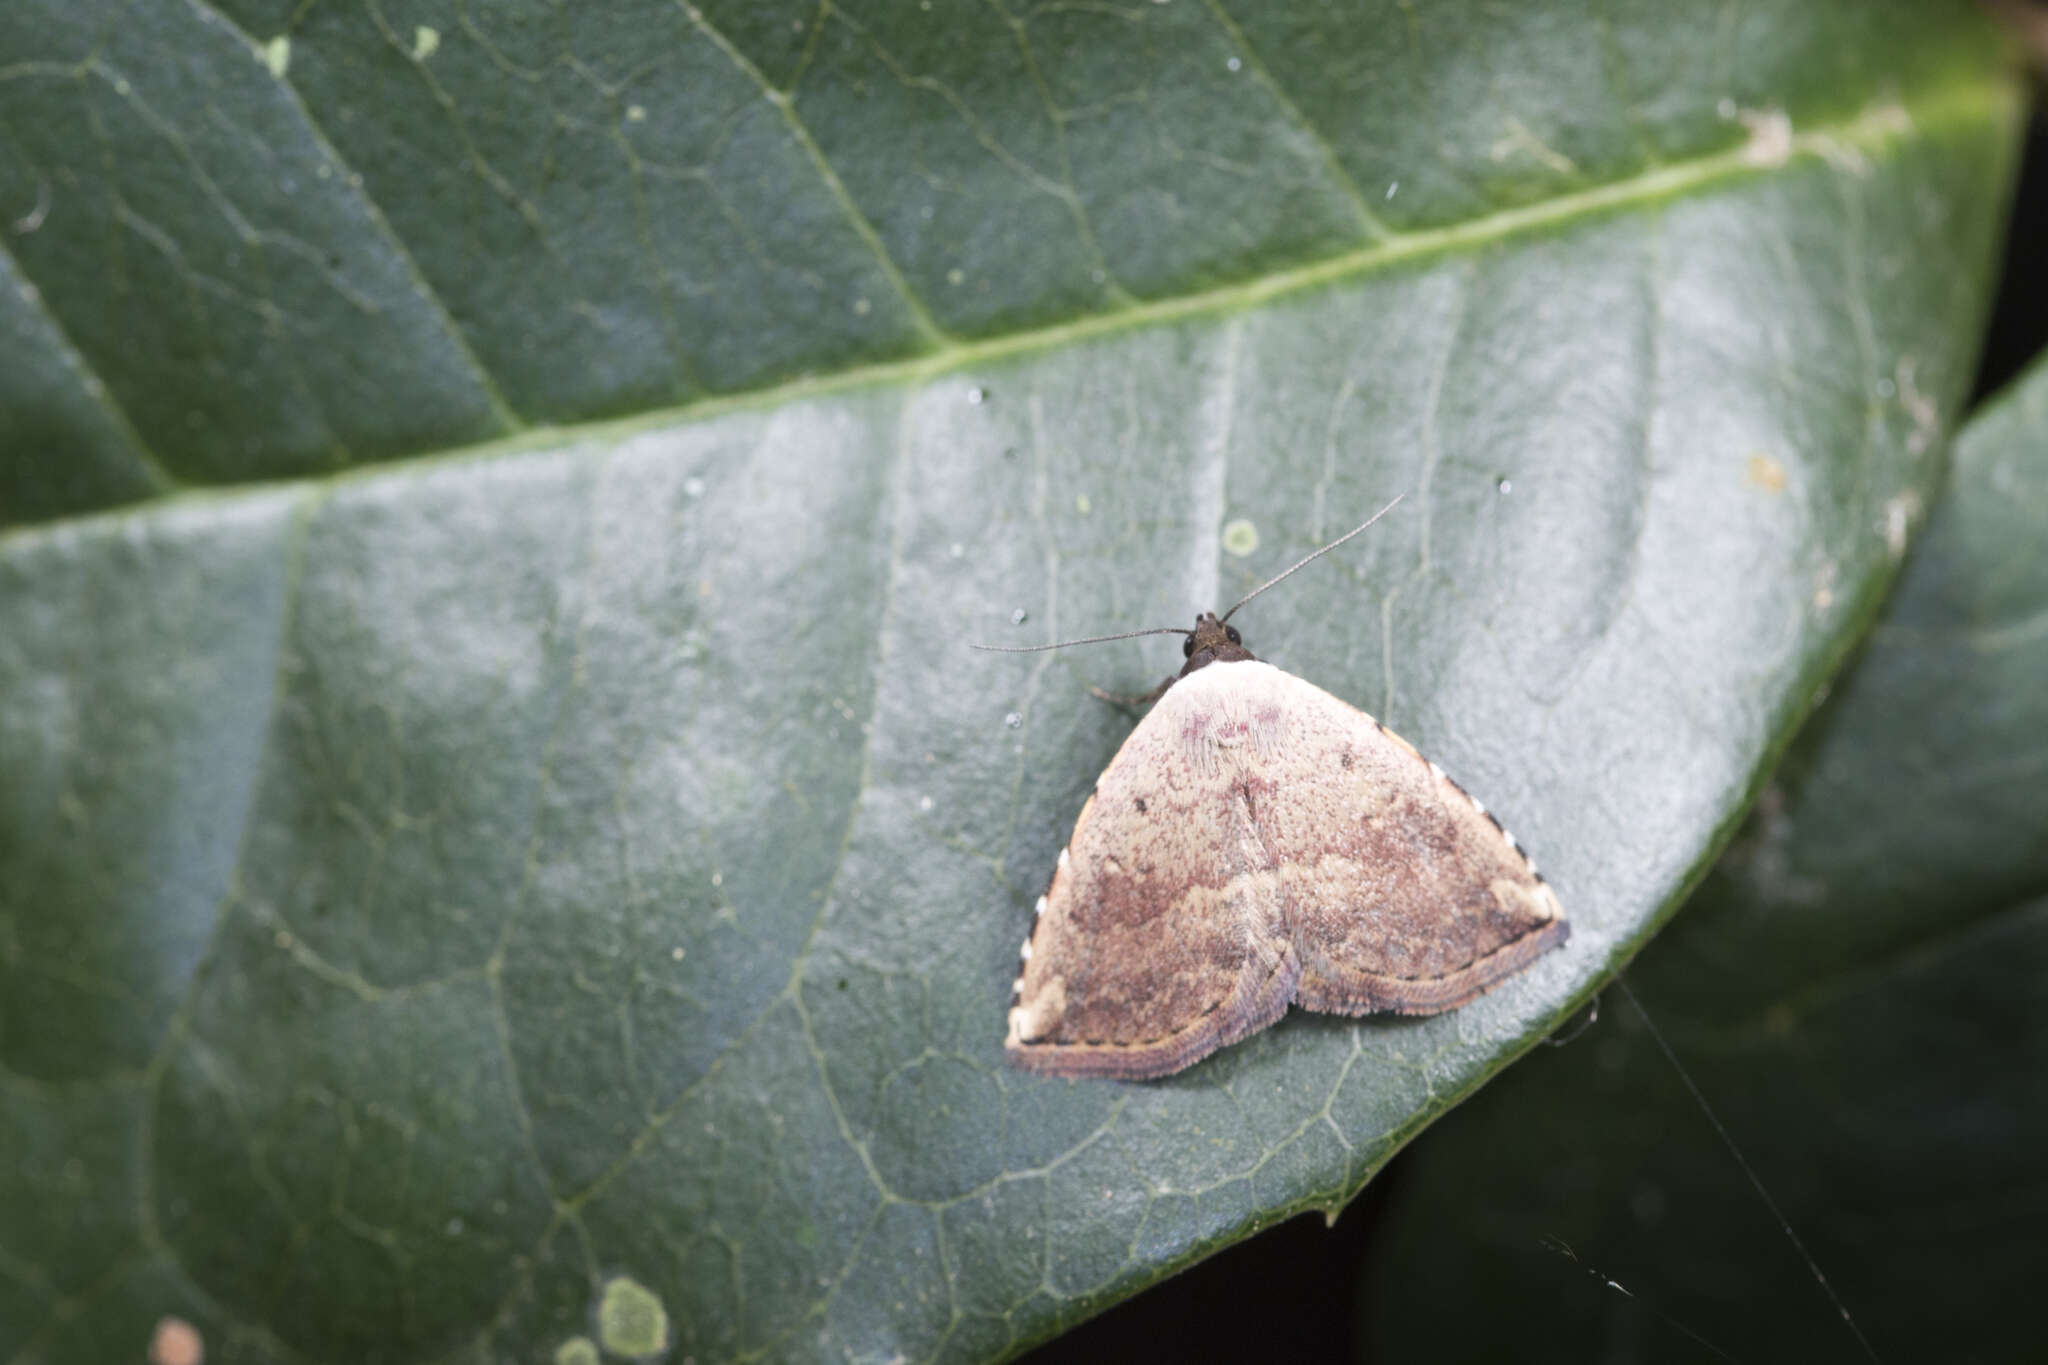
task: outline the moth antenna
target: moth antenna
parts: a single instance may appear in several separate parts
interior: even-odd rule
[[[1081,638],[1034,646],[996,646],[971,643],[970,648],[990,652],[1038,652],[1078,645],[1112,641],[1157,634],[1174,634],[1191,635],[1193,631],[1180,628],[1153,628],[1108,635]]]
[[[1402,500],[1406,493],[1397,495],[1387,504],[1356,528],[1316,550],[1283,572],[1254,589],[1222,615],[1221,621],[1227,622],[1234,613],[1251,600],[1323,555],[1328,553],[1364,531],[1376,522]]]

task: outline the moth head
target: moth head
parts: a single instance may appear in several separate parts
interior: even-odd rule
[[[1184,641],[1184,655],[1188,660],[1183,675],[1212,662],[1250,660],[1256,658],[1243,644],[1240,633],[1212,612],[1204,612],[1197,617],[1195,629]]]

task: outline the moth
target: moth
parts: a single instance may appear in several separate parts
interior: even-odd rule
[[[1010,1003],[1005,1051],[1012,1064],[1047,1075],[1149,1079],[1171,1074],[1277,1021],[1290,1005],[1339,1015],[1435,1013],[1461,1006],[1567,940],[1569,928],[1557,896],[1500,821],[1436,765],[1365,712],[1255,656],[1228,619],[1254,597],[1367,528],[1400,499],[1369,520],[1257,588],[1222,615],[1204,611],[1191,630],[1163,628],[1004,651],[1017,652],[1161,633],[1184,634],[1184,666],[1146,697],[1105,699],[1152,705],[1101,775],[1037,905]]]

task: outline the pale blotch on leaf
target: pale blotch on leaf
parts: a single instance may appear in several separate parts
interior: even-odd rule
[[[577,1336],[564,1341],[556,1350],[553,1357],[554,1365],[600,1365],[600,1353],[597,1345],[587,1337]]]
[[[1917,494],[1909,490],[1888,500],[1885,505],[1884,535],[1890,555],[1895,559],[1902,556],[1907,546],[1909,531],[1920,510],[1920,500]]]
[[[263,58],[273,77],[280,80],[284,79],[289,69],[291,54],[291,38],[287,35],[279,35],[268,41],[263,50]]]
[[[1075,505],[1077,512],[1083,515],[1089,514],[1092,509],[1092,503],[1087,494],[1076,494]]]
[[[1789,159],[1794,149],[1793,125],[1787,113],[1780,109],[1771,108],[1759,110],[1739,110],[1736,117],[1748,131],[1749,137],[1741,152],[1741,159],[1748,165],[1766,168],[1781,166]]]
[[[422,25],[416,27],[412,55],[416,61],[425,62],[435,54],[440,46],[441,36],[437,30],[431,27]]]
[[[669,1319],[661,1299],[647,1288],[629,1277],[617,1275],[605,1284],[598,1311],[599,1337],[604,1349],[612,1354],[635,1358],[655,1356],[667,1350],[669,1343]]]
[[[1823,563],[1816,573],[1812,602],[1815,609],[1824,611],[1833,605],[1835,598],[1835,589],[1838,572],[1836,564],[1831,560]]]
[[[1782,492],[1786,485],[1787,475],[1783,464],[1767,454],[1756,453],[1749,456],[1747,463],[1747,482],[1772,493]]]
[[[1247,519],[1237,519],[1227,524],[1222,530],[1222,544],[1224,549],[1233,556],[1242,558],[1251,555],[1259,546],[1259,536],[1255,525]]]
[[[193,1325],[178,1317],[168,1315],[158,1320],[154,1328],[148,1348],[149,1365],[203,1365],[205,1354],[203,1337]]]

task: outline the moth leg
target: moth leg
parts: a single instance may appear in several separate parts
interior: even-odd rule
[[[1137,696],[1130,696],[1110,693],[1098,687],[1090,687],[1091,694],[1101,700],[1115,705],[1134,706],[1148,705],[1158,700],[1173,684],[1178,678],[1178,673],[1169,676],[1148,693]]]

